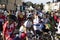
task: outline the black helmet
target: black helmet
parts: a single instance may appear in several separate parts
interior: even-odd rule
[[[11,14],[7,16],[7,20],[8,18],[14,21],[18,20],[16,19],[18,18],[14,15]]]

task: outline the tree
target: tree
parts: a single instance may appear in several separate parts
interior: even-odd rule
[[[35,8],[36,6],[36,4],[33,4],[32,7]]]
[[[27,7],[28,6],[32,6],[33,3],[31,2],[26,2]]]
[[[43,6],[44,6],[42,2],[40,6],[41,10],[43,10]]]

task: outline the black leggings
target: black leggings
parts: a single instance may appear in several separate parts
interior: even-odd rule
[[[4,30],[3,29],[2,22],[0,22],[0,31]]]

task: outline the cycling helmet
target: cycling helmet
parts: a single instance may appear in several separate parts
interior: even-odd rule
[[[28,19],[31,18],[32,18],[33,14],[29,13],[27,17]]]
[[[17,17],[16,16],[11,14],[12,15],[8,15],[7,18],[7,20],[10,19],[14,21],[18,20],[17,19]]]

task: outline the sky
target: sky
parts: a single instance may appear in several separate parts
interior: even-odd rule
[[[45,4],[46,2],[51,1],[52,2],[54,0],[23,0],[24,2],[31,1],[33,3],[40,4],[41,3]]]

